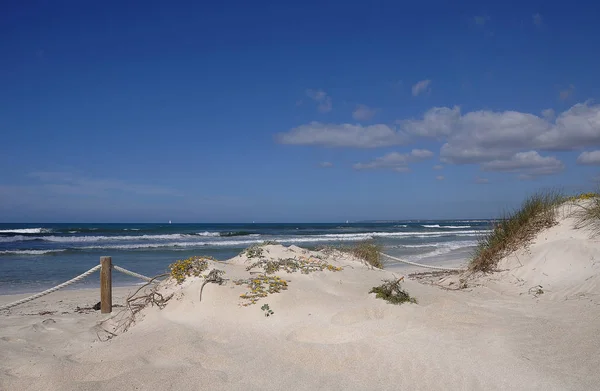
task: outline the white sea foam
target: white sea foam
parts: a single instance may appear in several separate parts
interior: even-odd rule
[[[22,229],[10,229],[0,230],[0,234],[5,233],[27,234],[35,234],[51,232],[51,230],[44,228],[26,228]]]
[[[422,225],[422,227],[429,228],[441,228],[439,224],[435,224],[431,225]]]
[[[206,232],[200,232],[195,234],[199,236],[210,237],[216,237],[220,236],[220,233],[218,232],[212,232],[204,231]]]
[[[68,236],[53,236],[39,237],[39,239],[52,242],[69,243],[103,242],[104,241],[108,242],[113,241],[137,241],[160,240],[164,241],[171,240],[178,240],[191,237],[193,235],[181,234],[166,234],[164,235],[147,235],[125,236],[74,236],[76,237]]]
[[[21,241],[35,240],[37,238],[35,237],[29,237],[21,235],[16,235],[14,236],[0,237],[0,243],[5,243]]]
[[[8,250],[0,251],[0,255],[43,255],[52,253],[56,253],[66,251],[65,249],[54,249],[52,250]]]
[[[442,226],[442,228],[453,229],[462,229],[471,228],[470,224],[465,226]]]

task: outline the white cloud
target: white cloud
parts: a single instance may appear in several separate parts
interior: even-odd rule
[[[324,113],[330,112],[332,109],[332,100],[330,96],[326,92],[322,90],[318,90],[306,89],[306,95],[318,104],[317,108],[319,112]]]
[[[312,122],[306,125],[302,125],[287,132],[281,133],[276,136],[276,140],[280,143],[284,144],[301,145],[315,145],[336,147],[370,148],[405,144],[408,140],[407,135],[383,124],[364,126],[357,124],[325,124],[317,122]]]
[[[326,124],[315,122],[301,126],[277,135],[277,141],[284,144],[329,146],[334,147],[371,148],[404,145],[417,142],[421,139],[434,139],[443,143],[440,149],[440,162],[448,164],[477,164],[488,170],[506,167],[507,162],[525,158],[529,161],[543,159],[544,164],[550,167],[546,172],[551,173],[560,172],[563,164],[554,158],[543,158],[539,153],[555,151],[574,151],[592,148],[600,149],[600,105],[590,101],[576,104],[563,112],[555,113],[549,108],[538,115],[519,111],[503,111],[481,110],[462,113],[460,107],[433,107],[424,114],[422,118],[396,121],[396,127],[383,124],[365,126],[358,124]],[[539,168],[533,175],[543,175]],[[519,172],[523,175],[524,169]]]
[[[429,87],[431,83],[431,80],[427,79],[428,80],[423,80],[416,83],[412,88],[412,94],[413,96],[417,96],[424,92],[428,92],[430,90]]]
[[[434,165],[433,168],[435,170],[441,170],[445,167],[442,165]]]
[[[579,156],[577,160],[577,164],[584,165],[600,165],[600,150],[595,150],[597,151],[590,151],[582,152]]]
[[[552,120],[555,116],[555,111],[552,109],[546,109],[541,111],[541,113],[544,118],[548,120]]]
[[[355,120],[359,121],[363,121],[371,119],[371,118],[377,114],[378,110],[378,109],[374,108],[370,108],[369,106],[362,104],[358,104],[360,105],[357,105],[352,115]]]
[[[568,88],[564,89],[559,92],[559,98],[564,101],[568,99],[573,95],[575,88],[573,84],[570,84]]]
[[[334,166],[333,163],[326,161],[324,162],[319,163],[320,167],[325,168],[330,168]]]
[[[440,181],[445,180],[445,177],[441,175],[437,176],[436,175],[436,180]]]
[[[391,169],[395,171],[402,172],[410,171],[409,170],[408,164],[414,162],[422,161],[433,157],[434,153],[428,150],[420,149],[414,149],[409,153],[405,153],[403,154],[396,152],[389,153],[370,162],[366,163],[357,163],[352,166],[356,170],[381,169]]]
[[[543,25],[543,20],[542,16],[538,13],[537,13],[532,16],[533,23],[536,27],[541,28]]]
[[[487,110],[475,111],[461,114],[460,108],[436,107],[431,109],[419,120],[409,120],[399,121],[401,130],[410,135],[433,138],[446,141],[439,152],[443,162],[458,164],[480,163],[507,158],[518,152],[533,150],[572,150],[600,144],[600,105],[591,105],[587,102],[576,105],[561,113],[553,120],[532,114],[513,111],[496,112]]]
[[[528,177],[533,177],[541,175],[550,175],[561,171],[564,169],[564,165],[561,161],[554,157],[544,157],[535,151],[529,151],[527,152],[521,152],[517,153],[508,159],[490,161],[482,164],[481,167],[484,171],[494,171],[518,173]]]
[[[475,177],[474,183],[475,182],[477,184],[488,184],[490,183],[489,179],[481,177]]]
[[[434,107],[426,112],[422,120],[405,120],[397,121],[405,131],[413,135],[424,137],[431,137],[438,138],[450,135],[457,127],[461,118],[460,109],[457,105],[451,109],[446,107]]]

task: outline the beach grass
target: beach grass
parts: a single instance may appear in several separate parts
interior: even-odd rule
[[[535,193],[524,200],[520,208],[507,213],[495,222],[491,232],[480,239],[469,265],[471,271],[491,272],[495,270],[500,259],[530,242],[538,232],[545,228],[555,225],[557,220],[557,207],[568,199],[559,191],[552,190]]]
[[[593,237],[600,235],[600,192],[589,192],[575,197],[574,201],[583,200],[583,202],[579,202],[576,204],[576,208],[573,214],[576,220],[576,228],[590,228]]]
[[[372,240],[365,240],[357,243],[350,248],[349,252],[356,257],[363,260],[370,265],[376,268],[383,269],[384,267],[383,263],[381,259],[381,254],[382,246],[376,242]]]

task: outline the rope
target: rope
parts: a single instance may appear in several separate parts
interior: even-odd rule
[[[23,304],[36,299],[54,292],[58,290],[68,286],[79,281],[93,273],[101,268],[101,265],[98,265],[80,275],[72,279],[65,282],[54,287],[34,295],[17,301],[0,307],[0,311],[8,309],[18,305]]]
[[[397,258],[383,253],[379,253],[382,255],[391,259],[407,264],[420,267],[434,269],[442,270],[459,271],[463,271],[466,269],[447,267],[442,267],[430,265],[426,265],[408,261]]]
[[[113,269],[114,269],[124,274],[144,280],[148,282],[153,282],[157,283],[159,281],[153,281],[153,279],[149,277],[136,273],[116,265],[113,265]]]

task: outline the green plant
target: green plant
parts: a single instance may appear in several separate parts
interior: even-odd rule
[[[215,259],[211,257],[207,256],[194,256],[184,260],[178,260],[169,266],[170,270],[170,275],[180,284],[188,277],[192,276],[199,277],[203,271],[205,271],[208,267],[208,261],[214,261]]]
[[[279,242],[272,240],[266,240],[268,241],[264,241],[259,245],[263,246],[272,245],[278,245],[279,243]]]
[[[368,264],[376,268],[383,269],[384,267],[383,263],[381,259],[381,245],[372,240],[367,240],[360,242],[356,243],[353,247],[350,248],[349,252],[359,259],[364,260]]]
[[[380,298],[387,301],[392,304],[401,304],[407,302],[416,304],[417,300],[409,295],[406,291],[403,290],[400,284],[400,280],[399,279],[395,280],[384,280],[383,284],[377,287],[373,287],[369,293],[376,293],[376,298]]]
[[[263,256],[264,249],[263,249],[261,244],[254,244],[243,251],[243,255],[244,254],[249,258],[262,258]]]
[[[266,274],[272,274],[278,271],[283,270],[289,273],[293,273],[299,271],[303,274],[308,274],[312,272],[327,270],[330,271],[339,271],[343,270],[342,267],[337,267],[327,263],[318,258],[300,256],[299,258],[290,258],[274,260],[270,260],[262,259],[252,264],[245,269],[249,271],[256,268],[262,268]]]
[[[575,204],[575,211],[572,213],[576,220],[576,227],[581,228],[588,227],[592,232],[592,236],[596,236],[600,235],[600,194],[596,193],[586,193],[578,196],[577,200],[584,200],[584,202],[579,202]]]
[[[261,310],[263,310],[265,317],[268,317],[274,315],[274,313],[270,308],[268,304],[264,304],[261,308]]]
[[[556,191],[548,191],[535,194],[527,198],[517,210],[507,213],[493,224],[492,232],[481,237],[470,262],[469,269],[473,271],[489,272],[494,270],[501,259],[531,241],[537,233],[556,224],[556,214],[557,206],[564,202],[566,198]]]
[[[277,276],[267,276],[262,274],[249,279],[243,279],[232,281],[236,285],[246,285],[250,291],[240,295],[241,300],[242,299],[246,301],[241,306],[248,306],[254,304],[269,294],[281,292],[283,290],[287,290],[288,286],[287,281]]]

